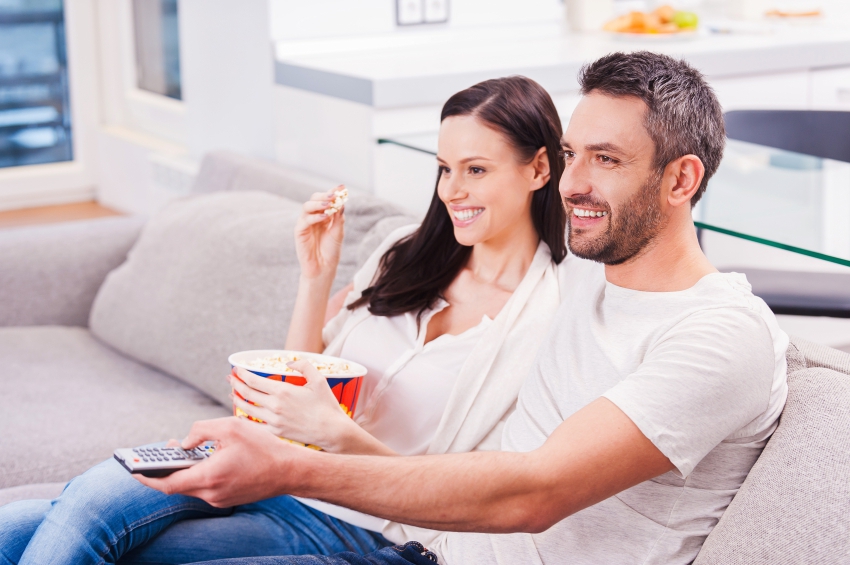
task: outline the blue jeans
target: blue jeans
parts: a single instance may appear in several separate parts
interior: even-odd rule
[[[343,552],[363,554],[389,546],[390,542],[377,533],[362,529],[308,507],[290,496],[284,496],[228,509],[215,508],[196,498],[179,495],[167,496],[138,482],[114,460],[107,460],[70,482],[60,497],[52,501],[23,501],[0,507],[0,565],[98,564],[107,563],[165,563],[174,564],[242,557],[318,554],[327,555]]]
[[[416,542],[408,542],[403,545],[390,547],[365,555],[349,552],[341,553],[330,556],[285,556],[241,559],[228,559],[198,563],[194,565],[406,565],[410,564],[421,565],[433,565],[437,564],[436,556]]]

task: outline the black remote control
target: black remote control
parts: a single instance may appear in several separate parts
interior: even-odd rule
[[[137,473],[147,477],[164,477],[176,471],[190,467],[206,459],[215,451],[214,442],[207,442],[191,450],[185,450],[179,447],[149,447],[123,448],[115,450],[114,457],[121,465],[131,473]]]

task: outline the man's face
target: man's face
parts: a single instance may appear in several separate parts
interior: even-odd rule
[[[610,265],[621,264],[636,256],[652,241],[665,224],[661,208],[661,176],[653,166],[654,145],[644,125],[646,105],[636,97],[615,97],[593,92],[582,98],[572,116],[563,138],[566,165],[559,187],[567,213],[569,230],[568,243],[570,250],[577,256]]]

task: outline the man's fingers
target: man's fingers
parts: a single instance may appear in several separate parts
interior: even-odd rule
[[[193,496],[205,486],[204,471],[199,467],[207,462],[205,461],[183,470],[177,471],[166,477],[160,478],[152,478],[137,474],[131,475],[143,484],[167,495],[181,494]]]
[[[231,435],[231,429],[234,419],[230,417],[210,420],[204,420],[195,422],[186,438],[182,440],[181,445],[182,449],[192,449],[206,441],[215,440],[220,441],[227,438]]]

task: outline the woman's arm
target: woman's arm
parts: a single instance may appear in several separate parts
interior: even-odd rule
[[[323,351],[322,329],[324,325],[331,288],[339,261],[341,247],[344,237],[344,209],[332,215],[325,214],[334,198],[334,190],[324,193],[316,193],[305,203],[295,229],[296,251],[301,268],[298,291],[285,346],[286,349],[319,353]]]

